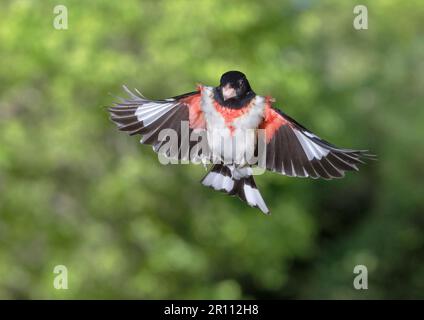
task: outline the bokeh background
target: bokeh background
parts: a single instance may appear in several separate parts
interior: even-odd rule
[[[288,1],[183,1],[52,1],[0,1],[0,298],[78,299],[243,298],[320,298],[329,299],[424,298],[424,145],[424,36],[424,7],[421,0],[333,1],[292,0]],[[137,88],[149,98],[164,98],[193,90],[198,82],[216,86],[222,73],[235,68],[246,73],[256,93],[274,95],[280,108],[322,137],[343,147],[368,148],[380,159],[341,180],[324,181],[290,178],[269,173],[255,178],[273,214],[269,217],[237,200],[199,185],[205,170],[196,165],[161,166],[150,147],[138,144],[138,138],[119,133],[109,120],[104,108],[115,100],[112,95],[123,95],[122,84]],[[353,7],[358,4],[368,5],[369,29],[360,31],[353,29]],[[53,29],[53,7],[59,3],[68,6],[68,30]],[[354,268],[358,263],[368,267],[369,289],[358,291],[353,288]],[[55,265],[67,266],[69,290],[55,290],[53,286]]]

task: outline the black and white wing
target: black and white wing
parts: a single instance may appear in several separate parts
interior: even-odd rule
[[[176,149],[171,148],[167,151],[177,150],[173,154],[167,153],[166,156],[179,159],[187,157],[187,152],[190,154],[191,149],[196,145],[196,141],[191,141],[189,137],[195,129],[202,129],[203,121],[203,114],[200,108],[200,92],[198,91],[188,93],[167,99],[161,100],[151,100],[144,97],[141,93],[136,90],[137,95],[124,86],[124,90],[128,93],[129,98],[123,99],[108,109],[111,116],[111,120],[117,124],[119,130],[124,131],[131,135],[140,134],[142,137],[140,143],[152,145],[154,150],[158,152],[165,143],[169,142],[169,139],[163,139],[164,133],[172,131],[177,135],[177,144]],[[206,155],[198,155],[198,159]]]
[[[357,171],[359,164],[364,163],[363,159],[374,159],[374,155],[369,154],[367,150],[356,150],[339,148],[320,138],[308,130],[293,119],[279,110],[271,107],[267,105],[265,114],[265,118],[260,128],[265,130],[266,142],[266,169],[289,176],[319,178],[330,179],[343,177],[346,171]]]

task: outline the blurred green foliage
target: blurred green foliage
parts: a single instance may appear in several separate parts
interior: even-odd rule
[[[0,10],[0,298],[225,298],[424,298],[424,201],[423,197],[424,129],[424,7],[421,0],[360,1],[368,6],[369,30],[357,31],[352,26],[356,1],[225,1],[135,1],[1,1]],[[269,173],[256,179],[273,214],[269,217],[235,199],[203,187],[198,183],[205,172],[199,165],[161,166],[151,148],[139,144],[137,139],[118,132],[103,108],[114,101],[112,95],[123,95],[121,84],[140,89],[148,98],[163,98],[194,90],[196,82],[216,86],[222,73],[233,68],[246,72],[256,93],[274,95],[279,107],[321,136],[343,147],[370,148],[381,159],[338,181],[320,181],[290,178]],[[353,267],[359,263],[369,267],[369,290],[359,292],[353,288]],[[69,30],[53,29],[53,7],[59,3],[68,6]],[[53,289],[54,266],[63,264],[68,268],[69,290]]]

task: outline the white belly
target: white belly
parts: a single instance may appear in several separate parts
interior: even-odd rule
[[[237,129],[231,132],[229,128],[215,129],[207,130],[207,138],[209,147],[212,153],[212,157],[213,161],[222,161],[228,164],[236,164],[242,166],[247,164],[247,160],[254,156],[254,152],[256,143],[256,130],[252,129],[246,130]]]

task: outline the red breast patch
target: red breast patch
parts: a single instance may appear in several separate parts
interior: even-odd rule
[[[231,133],[233,133],[235,129],[233,125],[232,124],[234,120],[242,116],[248,112],[251,108],[251,103],[249,102],[246,106],[242,106],[244,107],[238,109],[234,109],[220,105],[218,102],[214,101],[214,106],[217,112],[221,114],[223,117],[228,128],[230,129]]]
[[[265,111],[265,115],[264,120],[259,127],[261,129],[265,129],[266,142],[268,143],[272,138],[275,133],[281,126],[289,124],[290,123],[286,120],[279,114],[271,108],[271,106],[272,98],[268,97],[267,96]]]

